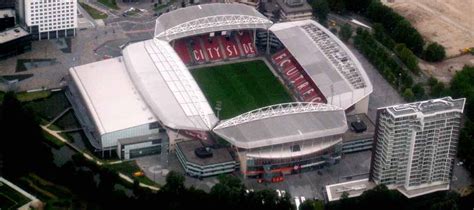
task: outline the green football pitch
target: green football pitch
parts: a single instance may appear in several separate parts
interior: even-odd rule
[[[30,201],[27,197],[25,197],[8,186],[0,182],[0,209],[3,210],[12,210],[17,209]]]
[[[246,62],[217,66],[200,68],[191,70],[192,74],[199,85],[214,111],[217,104],[220,104],[221,109],[219,115],[219,119],[227,119],[252,110],[266,106],[293,101],[293,99],[278,79],[272,73],[263,61],[258,60],[256,61]]]

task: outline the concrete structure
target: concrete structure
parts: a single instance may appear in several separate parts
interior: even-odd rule
[[[384,184],[393,189],[397,189],[406,196],[410,198],[433,192],[449,189],[456,153],[465,99],[453,99],[449,97],[386,107],[378,109],[373,155],[370,172],[370,179],[377,184]]]
[[[313,17],[312,8],[306,1],[307,0],[276,0],[277,3],[279,7],[280,15],[280,20],[283,21],[293,21],[310,19]]]
[[[357,197],[361,195],[362,195],[362,193],[375,187],[376,185],[372,182],[371,182],[367,179],[360,179],[362,180],[357,180],[329,185],[328,184],[325,188],[326,194],[326,199],[328,202],[335,201],[341,199],[342,194],[345,192],[347,193],[349,198]]]
[[[141,157],[151,155],[161,154],[161,159],[167,159],[166,154],[167,156],[168,145],[169,139],[168,141],[168,136],[165,129],[161,129],[158,134],[154,134],[143,136],[133,137],[129,138],[119,139],[117,145],[117,153],[119,158],[127,160]],[[156,124],[158,127],[159,125],[157,122]]]
[[[367,115],[363,114],[358,114],[354,115],[347,115],[347,123],[349,128],[347,132],[343,136],[342,153],[347,153],[363,151],[372,149],[373,143],[373,139],[375,132],[375,126],[371,120],[369,119]],[[357,132],[354,127],[354,123],[359,123],[357,122],[362,123],[366,126],[366,130],[362,132]]]
[[[0,9],[0,31],[4,31],[6,29],[11,28],[15,26],[15,11],[12,9]]]
[[[233,172],[236,168],[236,161],[232,157],[229,152],[226,148],[209,148],[210,152],[212,153],[212,157],[201,158],[196,155],[195,150],[199,148],[203,148],[204,146],[200,141],[196,140],[187,141],[176,143],[176,153],[179,161],[187,174],[191,176],[200,177],[205,177],[217,175],[227,173]]]
[[[75,36],[78,21],[77,16],[77,0],[17,0],[16,5],[19,21],[28,28],[29,31],[32,35],[33,39],[51,39]]]
[[[21,27],[17,26],[0,32],[0,59],[3,59],[20,54],[27,51],[31,50],[31,37],[29,33]]]

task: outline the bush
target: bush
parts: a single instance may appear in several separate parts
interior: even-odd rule
[[[339,32],[339,36],[342,41],[346,42],[352,37],[352,33],[353,31],[351,25],[350,26],[347,22],[346,24],[344,24],[341,28]]]
[[[397,44],[394,48],[395,53],[397,54],[402,61],[407,67],[408,69],[414,73],[418,74],[420,70],[418,64],[418,60],[417,58],[410,49],[407,48],[405,44]]]
[[[435,42],[428,45],[423,54],[424,54],[424,59],[431,62],[438,62],[443,60],[446,56],[445,48],[441,45]]]

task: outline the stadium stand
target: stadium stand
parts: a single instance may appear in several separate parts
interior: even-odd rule
[[[217,37],[212,37],[208,35],[202,35],[201,37],[203,41],[204,45],[204,48],[207,54],[210,61],[218,61],[223,59],[224,57],[224,52],[223,54],[221,48],[217,39]]]
[[[192,37],[190,40],[191,45],[192,49],[193,58],[196,63],[202,63],[206,61],[205,53],[201,46],[201,41],[200,37]]]
[[[323,98],[321,93],[317,89],[317,87],[310,82],[311,80],[306,77],[302,68],[292,56],[287,49],[284,49],[279,51],[271,56],[271,60],[275,65],[280,72],[279,72],[289,84],[290,89],[294,90],[297,96],[299,96],[302,101],[307,102],[321,102],[325,103],[325,99]]]
[[[240,43],[243,51],[246,56],[253,56],[257,55],[256,46],[255,48],[254,43],[252,37],[252,33],[249,31],[239,31],[237,36]]]
[[[181,40],[176,40],[174,45],[174,49],[175,49],[177,53],[185,64],[188,65],[191,63],[191,58],[189,52],[189,51],[186,45],[186,41],[183,39],[179,39]]]
[[[223,45],[225,54],[228,59],[230,59],[239,58],[241,54],[240,54],[239,50],[239,46],[237,44],[235,40],[233,40],[233,36],[218,36],[220,43]]]

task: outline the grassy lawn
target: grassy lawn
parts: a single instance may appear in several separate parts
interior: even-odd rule
[[[113,10],[119,9],[119,8],[116,3],[116,0],[98,0],[98,2],[110,8],[111,9],[115,9]]]
[[[159,185],[151,180],[145,176],[139,177],[134,177],[133,174],[138,171],[142,171],[141,170],[135,161],[126,161],[128,162],[123,162],[118,164],[114,164],[106,165],[106,167],[117,172],[120,172],[144,184],[159,187]]]
[[[71,106],[70,105],[66,97],[63,92],[54,92],[48,97],[41,100],[32,101],[27,103],[26,102],[26,107],[30,109],[37,115],[41,118],[46,119],[44,120],[49,121],[53,119],[67,108]]]
[[[191,72],[207,98],[213,110],[219,100],[221,103],[220,119],[227,119],[252,110],[266,106],[281,103],[294,101],[280,82],[272,73],[263,61],[258,60],[244,63],[239,63],[191,70]]]
[[[164,8],[174,3],[175,3],[176,0],[171,0],[166,4],[162,4],[158,5],[155,7],[153,7],[154,12],[155,11],[159,11]]]
[[[0,105],[3,100],[5,93],[0,91]]]
[[[109,16],[107,14],[100,11],[84,3],[80,2],[79,4],[84,8],[91,17],[95,19],[105,19]]]
[[[79,128],[81,127],[75,116],[72,109],[66,113],[54,123],[54,124],[62,130],[74,129]]]
[[[17,209],[27,203],[31,201],[29,199],[5,184],[4,185],[1,181],[0,184],[0,209]]]
[[[39,91],[35,92],[22,92],[17,94],[17,97],[19,101],[24,102],[28,102],[45,98],[49,97],[51,94],[51,92],[49,91]]]

